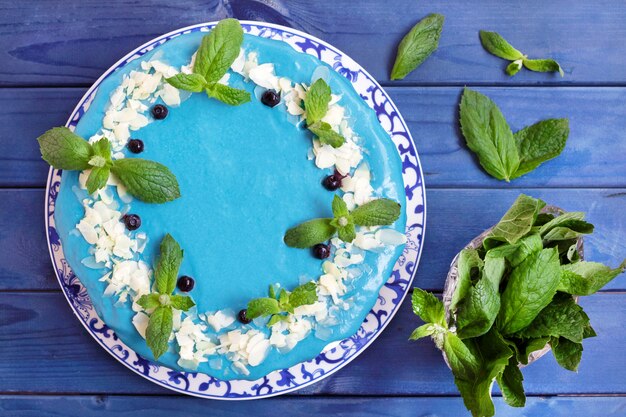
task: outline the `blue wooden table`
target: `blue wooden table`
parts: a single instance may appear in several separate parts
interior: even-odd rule
[[[124,53],[158,35],[186,25],[228,17],[273,22],[306,31],[340,48],[369,70],[389,92],[406,118],[420,153],[427,185],[428,223],[424,251],[414,284],[441,293],[450,259],[466,242],[496,221],[521,191],[570,210],[584,210],[597,229],[585,243],[587,258],[615,265],[626,255],[626,2],[615,0],[529,0],[525,1],[467,0],[462,2],[398,0],[335,0],[125,1],[1,0],[0,5],[0,416],[44,416],[141,415],[160,416],[319,415],[464,416],[464,407],[441,356],[431,342],[408,343],[407,338],[417,322],[407,301],[385,332],[362,356],[330,378],[289,396],[253,402],[218,402],[178,396],[133,374],[102,350],[73,316],[57,285],[46,248],[43,209],[47,166],[39,157],[35,138],[50,127],[64,124],[75,104],[92,82]],[[560,369],[550,354],[524,371],[528,403],[525,410],[508,408],[499,397],[495,400],[499,415],[591,416],[626,415],[626,292],[626,276],[619,277],[599,294],[581,300],[599,336],[586,341],[579,374]],[[548,117],[569,117],[572,132],[563,155],[509,185],[484,174],[458,134],[457,105],[464,85],[475,87],[495,100],[515,130]],[[388,81],[397,42],[414,23],[430,12],[443,13],[446,20],[438,51],[404,81]],[[479,44],[479,29],[496,30],[520,49],[539,57],[555,57],[565,69],[565,77],[522,71],[512,79],[503,73],[505,62],[486,53]]]

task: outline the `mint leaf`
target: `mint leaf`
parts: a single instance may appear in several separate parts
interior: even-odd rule
[[[494,102],[484,95],[465,87],[461,100],[460,109],[460,120],[461,130],[468,146],[478,157],[480,163],[489,174],[498,179],[509,181],[517,170],[520,163],[518,152],[512,132],[504,117]]]
[[[400,217],[401,205],[392,200],[384,198],[379,199],[373,200],[354,209],[351,214],[355,224],[362,226],[380,226],[393,224]]]
[[[246,103],[250,101],[251,97],[250,93],[244,90],[233,88],[223,84],[216,83],[206,87],[206,92],[209,97],[215,98],[227,104],[232,105],[238,105]]]
[[[146,332],[146,341],[154,356],[155,360],[162,356],[167,351],[169,338],[173,327],[173,314],[171,306],[158,306],[150,316]]]
[[[544,308],[550,303],[556,292],[560,277],[560,267],[558,251],[556,248],[543,250],[526,258],[522,263],[512,270],[505,289],[501,296],[501,307],[498,319],[499,328],[504,335],[513,334],[527,327]]]
[[[36,140],[38,140],[42,157],[47,163],[57,169],[70,170],[84,170],[90,168],[89,161],[93,153],[92,147],[88,142],[65,127],[57,127],[47,131]]]
[[[295,288],[291,293],[289,298],[289,302],[292,307],[296,308],[303,305],[310,305],[315,303],[318,299],[317,294],[317,285],[313,282],[309,282]]]
[[[484,262],[476,250],[471,248],[465,248],[460,253],[457,262],[457,282],[455,290],[452,296],[449,308],[451,311],[455,311],[459,302],[466,297],[471,287],[473,278],[478,279],[484,265]]]
[[[318,137],[320,143],[324,144],[328,144],[334,148],[338,148],[342,146],[345,142],[345,138],[340,134],[332,129],[332,128],[329,124],[325,122],[318,121],[311,125],[307,127],[312,133]]]
[[[193,70],[194,73],[203,76],[207,83],[213,83],[218,81],[227,71],[238,56],[243,40],[243,30],[239,22],[235,19],[230,18],[222,20],[213,28],[209,34],[202,39],[201,45],[197,52],[196,58]]]
[[[349,223],[345,226],[341,226],[337,228],[338,236],[342,241],[349,243],[353,241],[356,237],[355,225],[353,223]]]
[[[409,340],[417,340],[434,334],[438,331],[437,330],[436,326],[430,323],[427,323],[421,326],[420,326],[413,331],[409,338]]]
[[[189,296],[177,295],[171,295],[170,300],[171,306],[177,310],[186,311],[195,306],[194,302]]]
[[[523,66],[523,60],[519,59],[512,62],[506,67],[505,71],[507,75],[512,76],[519,72]]]
[[[571,371],[577,371],[580,362],[582,358],[583,348],[582,343],[573,342],[565,338],[562,337],[558,338],[552,338],[550,342],[553,354],[558,364],[564,368]]]
[[[321,218],[308,221],[290,229],[285,233],[284,240],[288,247],[301,248],[307,248],[326,241],[332,237],[335,234],[336,228],[330,224],[333,219],[325,218]]]
[[[529,232],[540,210],[546,205],[544,201],[521,194],[516,200],[486,238],[483,243],[484,248],[488,250],[496,246],[501,242],[506,242],[510,244],[514,244]]]
[[[537,168],[540,164],[556,157],[563,151],[569,134],[569,124],[568,119],[547,119],[526,127],[513,135],[515,139],[520,157],[520,164],[516,172],[514,173],[513,178],[521,176]]]
[[[430,14],[419,22],[406,34],[398,45],[397,54],[394,65],[391,72],[391,80],[403,79],[420,65],[437,49],[445,18],[439,14]]]
[[[171,294],[174,290],[177,282],[178,274],[183,258],[183,251],[178,244],[170,234],[166,234],[162,240],[160,246],[160,253],[155,270],[156,289],[161,294]]]
[[[293,309],[289,303],[290,297],[289,293],[284,289],[281,289],[278,299],[279,308],[282,310],[288,311],[292,313],[293,313]]]
[[[269,297],[272,298],[276,298],[275,290],[274,285],[270,284],[268,292]]]
[[[568,212],[560,215],[542,226],[539,231],[543,237],[544,241],[552,241],[574,239],[583,234],[588,234],[593,232],[594,226],[589,223],[584,221],[585,214],[581,212]]]
[[[412,303],[413,312],[425,322],[428,323],[437,324],[447,328],[443,303],[431,293],[430,293],[418,288],[413,288]]]
[[[111,163],[111,146],[109,140],[105,138],[101,138],[92,145],[92,148],[94,156],[101,156],[104,160],[106,165]]]
[[[563,78],[564,73],[558,62],[552,59],[524,59],[523,64],[526,68],[532,71],[541,72],[558,72]]]
[[[137,302],[142,308],[146,309],[146,310],[155,308],[161,305],[159,299],[160,294],[154,293],[150,293],[152,294],[145,294],[141,296]]]
[[[89,194],[92,194],[98,190],[105,187],[110,174],[110,168],[106,166],[102,167],[94,167],[91,171],[86,182],[87,190]]]
[[[183,90],[194,92],[199,92],[203,91],[207,83],[206,79],[200,74],[196,73],[190,74],[180,73],[173,76],[164,80],[174,87],[178,89]]]
[[[347,205],[342,198],[337,195],[334,195],[332,203],[332,211],[335,218],[336,219],[338,219],[342,217],[345,217],[350,215]]]
[[[613,269],[605,265],[599,263],[582,261],[561,266],[561,278],[557,290],[571,294],[584,296],[593,294],[599,290],[620,274],[626,270],[626,260],[617,268]]]
[[[120,181],[125,186],[129,193],[141,200],[148,203],[163,203],[177,199],[180,195],[179,185],[175,177],[168,168],[161,164],[156,162],[135,158],[127,158],[113,161],[111,171]]]
[[[282,321],[287,321],[289,318],[289,316],[287,315],[274,314],[270,319],[267,324],[267,327],[271,327],[275,324]]]
[[[517,352],[517,360],[522,364],[527,365],[529,356],[533,352],[543,349],[550,340],[549,336],[544,338],[518,340],[516,340]]]
[[[310,87],[306,94],[304,101],[306,116],[307,126],[312,126],[326,115],[328,109],[328,105],[331,99],[331,91],[329,85],[321,78],[315,81]]]
[[[261,298],[254,299],[248,302],[246,316],[250,319],[254,319],[258,317],[266,316],[280,313],[281,311],[277,299],[265,297]]]
[[[589,325],[589,320],[587,316],[582,314],[582,307],[576,304],[574,300],[570,295],[565,297],[557,297],[541,311],[533,321],[525,328],[516,334],[516,337],[530,339],[549,337],[564,337],[574,342],[582,343],[584,329]]]
[[[492,326],[498,314],[500,307],[500,296],[497,289],[487,277],[483,276],[475,285],[469,289],[467,296],[460,301],[457,306],[456,313],[457,334],[461,339],[465,339],[480,336],[488,332]]]
[[[491,249],[487,252],[486,259],[493,258],[503,258],[507,260],[509,264],[509,266],[513,268],[517,266],[522,262],[530,255],[535,253],[543,249],[543,241],[540,235],[536,233],[534,233],[519,240],[514,245],[508,244],[499,246],[495,248]]]
[[[507,60],[514,61],[524,58],[524,55],[507,42],[502,36],[495,32],[491,32],[482,30],[479,33],[480,39],[483,46],[487,51],[494,55]]]
[[[513,407],[524,407],[526,399],[523,386],[523,376],[520,370],[515,356],[512,356],[509,360],[509,362],[502,373],[497,377],[497,381],[505,401],[509,405]]]

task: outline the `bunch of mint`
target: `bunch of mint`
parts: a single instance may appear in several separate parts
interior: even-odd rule
[[[289,319],[289,315],[294,313],[295,308],[305,305],[311,305],[317,301],[317,285],[313,282],[309,282],[296,287],[291,293],[282,288],[277,296],[275,287],[270,284],[268,297],[257,298],[248,302],[246,313],[246,317],[251,320],[260,317],[271,316],[266,327],[272,327],[275,323]]]
[[[585,221],[583,212],[568,212],[557,216],[542,212],[545,202],[522,194],[488,235],[479,249],[463,249],[458,258],[458,279],[449,306],[447,319],[443,303],[432,294],[416,288],[412,299],[414,312],[426,323],[415,330],[411,336],[411,341],[430,335],[439,349],[443,350],[465,404],[474,416],[493,416],[495,411],[491,396],[491,388],[495,378],[505,399],[510,406],[521,407],[526,403],[519,364],[526,365],[531,353],[542,349],[549,344],[558,363],[566,369],[576,371],[582,356],[582,340],[596,335],[585,312],[576,302],[576,296],[593,294],[626,269],[626,260],[615,270],[600,263],[581,261],[578,249],[580,236],[593,232],[593,225]]]

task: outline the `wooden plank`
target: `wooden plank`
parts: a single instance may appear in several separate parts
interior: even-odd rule
[[[257,417],[283,415],[294,417],[317,415],[331,415],[339,417],[364,416],[413,417],[417,415],[423,416],[456,417],[469,414],[464,407],[460,398],[424,397],[370,397],[366,398],[334,397],[299,398],[285,397],[254,401],[235,402],[213,401],[209,403],[205,400],[193,398],[143,396],[38,396],[34,395],[18,396],[5,395],[0,397],[0,410],[21,417],[37,417],[57,415],[61,414],[66,417],[83,417],[102,416],[135,417],[139,409],[144,414],[153,417],[169,417],[184,410],[184,415],[190,417],[203,417],[207,415],[207,407],[210,407],[210,415],[216,417],[253,415]],[[523,416],[586,417],[593,415],[612,416],[622,416],[626,403],[626,397],[530,397],[524,409],[508,407],[500,397],[495,399],[496,410],[511,417]]]
[[[487,228],[496,223],[521,191],[571,211],[584,211],[588,213],[588,219],[597,226],[594,234],[585,240],[586,258],[615,266],[626,256],[626,214],[623,209],[626,199],[626,189],[574,189],[552,190],[538,189],[504,190],[482,189],[436,189],[427,191],[427,227],[424,251],[416,277],[416,284],[429,290],[441,291],[452,258],[467,242]],[[0,259],[5,259],[0,265],[0,290],[29,290],[58,289],[47,250],[42,209],[45,193],[41,190],[23,190],[0,190]],[[613,281],[606,288],[612,290],[626,290],[626,273]]]
[[[136,376],[112,358],[91,339],[73,315],[60,293],[23,293],[0,293],[0,323],[2,330],[0,337],[0,357],[11,359],[0,362],[0,393],[28,392],[49,393],[150,394],[167,394],[166,390]],[[419,323],[412,313],[408,298],[387,329],[361,356],[335,375],[301,391],[299,395],[331,394],[336,395],[457,395],[451,374],[433,343],[427,340],[408,342],[407,337]],[[626,382],[621,371],[626,365],[626,356],[621,353],[626,341],[623,323],[626,319],[626,293],[604,293],[582,298],[581,302],[599,336],[585,341],[585,350],[578,374],[560,369],[550,354],[524,370],[526,392],[531,395],[578,394],[607,394],[626,393]]]
[[[106,69],[127,52],[159,35],[184,26],[231,16],[243,19],[267,21],[300,29],[329,42],[350,55],[381,81],[386,82],[395,56],[397,43],[413,24],[430,12],[442,13],[447,17],[439,49],[420,69],[406,78],[405,83],[437,84],[450,83],[459,85],[480,83],[495,84],[624,84],[623,57],[626,53],[625,34],[626,4],[609,0],[553,1],[531,0],[522,2],[491,0],[472,0],[459,3],[437,0],[426,3],[416,3],[412,0],[397,0],[391,4],[374,0],[362,0],[357,3],[328,0],[253,1],[249,0],[222,3],[215,0],[199,3],[193,0],[181,0],[166,6],[154,0],[114,7],[96,0],[86,0],[70,5],[61,0],[48,1],[27,0],[20,2],[4,2],[0,7],[0,24],[3,28],[0,40],[0,85],[89,85]],[[538,58],[555,57],[566,70],[565,79],[553,74],[541,74],[523,71],[511,79],[504,72],[505,62],[482,50],[478,36],[479,29],[498,31],[523,52]]]
[[[626,165],[623,157],[626,153],[626,140],[622,140],[626,127],[626,88],[479,88],[497,102],[515,131],[545,118],[564,117],[570,118],[571,132],[565,151],[559,157],[544,164],[533,172],[508,184],[494,179],[484,172],[466,145],[458,130],[457,111],[461,88],[393,88],[387,89],[406,119],[415,140],[421,159],[428,187],[504,187],[626,187]],[[44,186],[48,167],[40,158],[35,138],[51,127],[63,124],[84,91],[83,89],[0,89],[0,105],[5,109],[0,115],[0,187]]]

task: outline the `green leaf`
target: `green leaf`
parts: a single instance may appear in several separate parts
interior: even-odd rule
[[[354,223],[349,223],[345,226],[339,227],[337,229],[339,239],[347,243],[351,242],[356,238],[356,234],[355,227]]]
[[[317,286],[315,282],[309,282],[295,288],[290,295],[289,300],[290,305],[294,308],[304,305],[310,305],[315,303],[318,299],[317,294]]]
[[[161,294],[171,294],[175,289],[179,271],[183,258],[183,251],[177,242],[170,234],[166,234],[162,240],[160,246],[160,254],[157,261],[155,272],[156,289]]]
[[[170,171],[167,167],[159,163],[142,159],[134,158],[117,159],[112,163],[111,171],[127,189],[129,193],[141,200],[148,203],[163,203],[174,200],[180,197],[180,192],[178,183],[175,176]]]
[[[345,138],[340,134],[332,129],[329,123],[318,121],[311,125],[307,127],[312,133],[318,137],[320,143],[324,144],[328,144],[334,148],[338,148],[342,146],[345,142]]]
[[[456,379],[473,380],[480,374],[482,365],[480,356],[475,355],[473,351],[469,349],[467,345],[455,334],[451,332],[447,332],[444,337],[443,349],[451,369]],[[468,341],[468,343],[473,343],[473,341]]]
[[[216,83],[206,87],[206,92],[209,97],[215,98],[227,104],[232,105],[240,105],[248,102],[251,100],[251,96],[249,92],[245,90],[233,88],[223,84]]]
[[[520,162],[518,152],[512,132],[504,117],[494,102],[484,95],[465,87],[461,100],[460,109],[460,118],[461,130],[468,146],[478,157],[480,163],[489,174],[498,179],[509,181],[517,170]]]
[[[506,267],[505,259],[496,257],[486,256],[483,271],[483,278],[489,281],[496,292],[498,291],[499,287],[505,271]]]
[[[455,311],[459,302],[467,296],[472,284],[472,275],[480,276],[479,274],[482,270],[484,263],[477,251],[475,249],[468,248],[461,250],[457,263],[457,282],[455,290],[452,296],[449,308],[451,311]],[[472,272],[476,272],[473,275]]]
[[[488,332],[492,326],[498,314],[500,307],[500,296],[497,289],[489,279],[484,276],[474,286],[470,288],[467,296],[460,301],[457,307],[456,314],[457,334],[461,339],[465,339],[480,336]]]
[[[36,140],[38,140],[42,157],[47,163],[55,168],[66,170],[84,170],[90,168],[89,161],[93,153],[92,147],[88,142],[65,127],[57,127],[47,131]]]
[[[253,319],[258,317],[271,315],[281,313],[281,310],[279,306],[279,302],[273,298],[266,297],[254,299],[248,302],[246,315],[248,319]]]
[[[530,255],[535,253],[543,249],[543,241],[540,235],[535,233],[518,240],[514,245],[507,244],[499,246],[489,250],[486,255],[486,259],[491,258],[503,258],[507,260],[511,268],[518,266],[522,262]]]
[[[177,89],[194,92],[199,92],[203,91],[208,82],[205,79],[201,74],[196,73],[190,74],[180,73],[168,78],[167,77],[165,81]]]
[[[497,377],[497,381],[505,401],[509,405],[513,407],[524,407],[526,399],[523,384],[523,376],[520,370],[515,356],[512,356],[509,361],[502,374]]]
[[[331,99],[331,91],[329,85],[321,78],[315,81],[310,87],[306,94],[304,101],[306,116],[307,126],[312,126],[326,115],[328,109],[328,105]]]
[[[514,136],[520,158],[520,164],[512,178],[516,178],[525,174],[537,168],[540,164],[556,157],[564,150],[569,133],[569,123],[568,119],[547,119],[534,124],[523,129],[515,133]]]
[[[239,22],[235,19],[225,19],[220,21],[202,41],[197,53],[193,71],[194,73],[202,75],[207,83],[217,82],[227,71],[238,56],[243,40],[243,30]]]
[[[557,241],[563,241],[575,239],[582,235],[587,233],[580,232],[573,230],[568,227],[556,227],[551,230],[543,237],[546,242]],[[584,221],[580,223],[590,225]],[[593,227],[591,224],[591,228],[593,231]],[[569,248],[570,245],[566,246]]]
[[[414,288],[412,296],[412,304],[413,312],[425,322],[428,323],[437,324],[447,328],[443,303],[431,293],[430,293],[418,288]]]
[[[275,289],[273,284],[270,284],[268,292],[268,296],[271,298],[276,298],[276,296]]]
[[[92,168],[90,173],[86,182],[87,190],[89,194],[92,194],[98,190],[105,187],[110,174],[110,169],[106,166],[100,168],[96,167]]]
[[[186,311],[195,306],[194,302],[189,296],[179,295],[171,295],[170,300],[171,306],[177,310]]]
[[[531,339],[550,337],[564,337],[574,342],[582,343],[584,329],[589,325],[589,320],[587,316],[582,314],[582,308],[575,303],[574,299],[570,296],[557,297],[541,311],[533,321],[525,328],[516,334],[516,337]]]
[[[585,213],[581,212],[566,212],[554,218],[540,227],[539,232],[543,237],[551,230],[556,227],[572,227],[576,229],[583,227],[579,230],[587,230],[590,234],[593,230],[593,226],[588,223],[584,222]]]
[[[173,326],[173,314],[171,306],[158,306],[150,316],[146,332],[146,341],[153,354],[155,359],[157,359],[167,351],[169,338],[171,334]]]
[[[267,327],[271,327],[275,324],[279,322],[288,320],[290,316],[286,315],[274,314],[270,319],[267,324]]]
[[[552,338],[550,342],[553,354],[558,364],[568,370],[576,372],[582,357],[583,348],[582,343],[573,342],[565,338],[562,337],[558,338]]]
[[[546,204],[541,200],[532,198],[521,193],[520,195],[487,237],[485,239],[483,243],[484,248],[488,250],[496,246],[501,242],[506,242],[510,244],[514,244],[523,237],[528,234],[538,213]]]
[[[401,205],[395,201],[385,198],[378,198],[380,199],[373,200],[354,209],[351,214],[355,224],[362,226],[378,226],[391,225],[399,218],[401,211]]]
[[[569,262],[574,263],[580,261],[580,254],[578,249],[578,245],[579,244],[575,243],[570,245],[567,252],[567,258]]]
[[[443,15],[437,14],[430,14],[419,22],[406,34],[398,45],[396,58],[391,73],[391,80],[396,80],[404,78],[424,62],[438,47],[439,40],[445,19]]]
[[[437,331],[436,326],[430,323],[427,323],[415,329],[412,333],[409,338],[409,340],[416,340],[429,336],[433,335]]]
[[[556,248],[543,250],[526,258],[522,263],[512,270],[505,289],[501,296],[501,309],[498,319],[500,332],[505,335],[516,333],[529,325],[539,313],[543,309],[550,303],[556,292],[560,277],[560,267],[558,251]]]
[[[284,289],[281,289],[278,300],[279,308],[284,311],[288,311],[292,313],[293,313],[293,309],[290,304],[290,296],[288,292]]]
[[[517,340],[516,344],[518,352],[517,355],[517,360],[522,364],[527,365],[529,356],[533,352],[543,349],[550,340],[549,336],[544,338]]]
[[[524,59],[523,64],[526,68],[532,71],[541,72],[558,72],[563,78],[564,73],[558,62],[552,59]]]
[[[626,260],[624,260],[620,266],[613,269],[600,263],[580,261],[572,264],[562,265],[561,268],[562,272],[558,288],[557,290],[571,294],[584,296],[593,294],[599,290],[620,274],[626,270]]]
[[[109,140],[105,138],[101,138],[92,145],[93,154],[99,156],[103,158],[105,162],[105,166],[111,163],[111,146]]]
[[[343,199],[337,195],[334,195],[332,203],[332,212],[336,220],[342,217],[346,217],[350,215],[347,205]]]
[[[520,59],[512,62],[507,66],[505,70],[507,74],[507,75],[512,76],[519,72],[523,66],[523,61]]]
[[[150,309],[156,308],[156,307],[160,306],[159,297],[160,295],[156,293],[152,293],[150,294],[145,294],[141,296],[137,302],[140,306],[147,310]]]
[[[480,39],[483,46],[487,51],[494,55],[507,60],[514,61],[524,58],[524,55],[507,42],[502,36],[495,32],[491,32],[482,30],[479,33]]]
[[[308,221],[290,229],[285,234],[284,241],[287,246],[297,248],[307,248],[326,241],[332,237],[335,234],[336,228],[330,224],[333,219],[325,218],[321,218]]]

